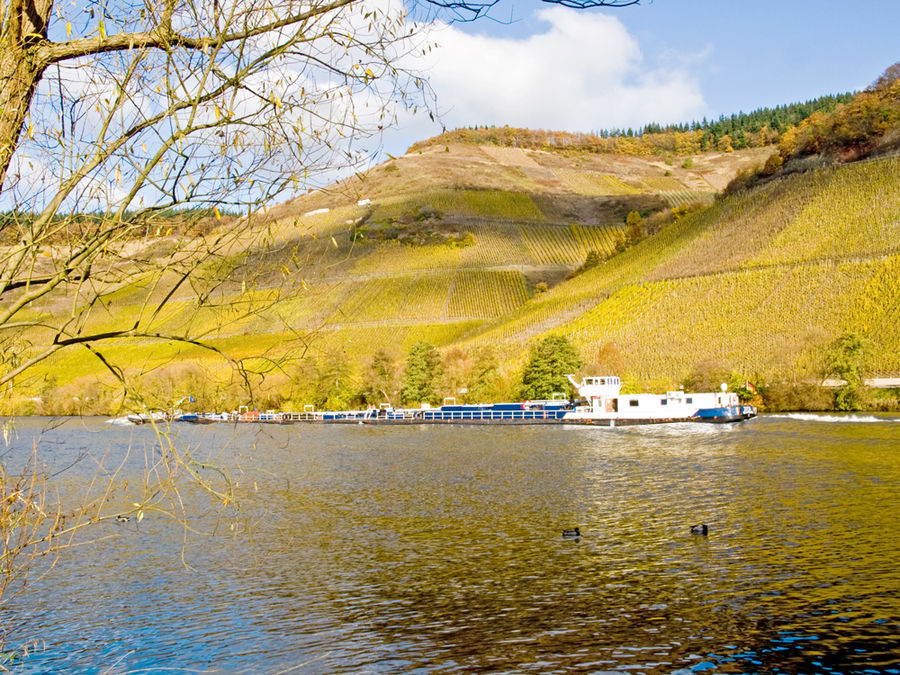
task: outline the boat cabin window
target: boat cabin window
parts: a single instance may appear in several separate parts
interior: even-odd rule
[[[632,407],[638,407],[639,405],[639,400],[635,399],[631,399],[628,404]]]
[[[587,377],[583,379],[585,385],[600,385],[604,386],[609,385],[617,385],[621,383],[618,377]]]
[[[668,402],[666,398],[662,398],[661,401],[661,405],[667,405],[667,401]]]
[[[692,397],[687,397],[686,399],[686,403],[689,404],[691,404],[693,400]]]

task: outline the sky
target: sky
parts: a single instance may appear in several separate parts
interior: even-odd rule
[[[438,123],[432,123],[426,115],[402,116],[397,127],[384,134],[383,152],[400,155],[413,143],[441,132],[440,122],[448,129],[485,124],[586,132],[607,128],[637,128],[649,122],[685,122],[862,89],[871,83],[891,64],[900,60],[900,0],[858,0],[854,2],[827,0],[644,0],[635,7],[574,10],[535,0],[499,0],[490,17],[471,22],[433,23],[429,39],[436,45],[428,59],[411,65],[425,71],[437,97]]]

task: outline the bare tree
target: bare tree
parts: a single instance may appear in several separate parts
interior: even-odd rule
[[[225,3],[165,0],[111,5],[91,1],[83,10],[47,0],[15,0],[1,8],[0,43],[0,200],[7,213],[0,226],[0,354],[0,384],[10,381],[63,348],[79,344],[104,359],[97,345],[113,339],[202,340],[192,325],[176,333],[162,328],[159,317],[178,291],[214,306],[215,275],[204,275],[204,262],[252,245],[254,231],[246,227],[252,213],[284,191],[307,185],[336,166],[352,166],[364,156],[359,141],[389,123],[395,105],[421,105],[425,83],[395,65],[403,54],[421,47],[398,11],[346,0],[255,0]],[[129,284],[145,287],[146,306],[135,316],[122,317],[107,306],[109,295]],[[193,228],[192,207],[205,207],[206,233]]]
[[[198,279],[205,259],[227,256],[237,244],[247,249],[249,215],[284,192],[308,185],[338,166],[353,166],[366,156],[360,140],[390,124],[396,106],[421,107],[427,90],[423,79],[398,67],[402,56],[423,49],[402,7],[351,0],[141,0],[119,3],[91,0],[82,7],[53,0],[9,0],[0,4],[0,206],[8,212],[0,224],[0,386],[67,346],[80,345],[105,361],[97,346],[105,341],[126,339],[202,341],[195,328],[173,332],[159,323],[165,306],[179,291],[209,301],[217,279]],[[137,316],[117,317],[103,302],[110,294],[137,281],[147,289],[145,307]],[[428,0],[425,5],[474,18],[485,14],[498,3]],[[625,6],[637,0],[549,0],[567,6]],[[190,228],[190,207],[207,208],[207,237]],[[172,227],[171,209],[178,207],[181,227]]]
[[[242,320],[277,300],[278,284],[236,306],[223,286],[239,252],[271,245],[260,209],[281,195],[327,181],[336,167],[352,167],[366,158],[365,141],[393,122],[398,108],[428,106],[429,92],[424,78],[401,67],[404,57],[426,48],[401,5],[351,0],[88,0],[80,5],[59,0],[0,0],[0,384],[7,392],[62,349],[85,348],[125,385],[128,373],[104,355],[104,345],[117,341],[176,341],[207,348],[226,322]],[[152,509],[178,516],[177,476],[186,476],[223,505],[234,500],[227,472],[205,465],[161,432],[158,452],[126,514],[107,511],[112,480],[74,508],[64,508],[43,478],[38,450],[24,471],[8,473],[0,457],[0,535],[5,539],[0,565],[0,598],[7,584],[37,554],[57,551],[75,531],[113,517],[139,518]],[[462,20],[484,16],[498,3],[423,0],[418,4]],[[567,6],[626,6],[638,0],[547,0]],[[177,299],[192,303],[185,322],[173,324],[168,310]],[[123,292],[139,299],[136,310],[123,314],[116,303]]]
[[[0,210],[0,325],[0,383],[7,398],[27,387],[32,373],[63,349],[82,348],[101,361],[126,389],[132,382],[124,366],[103,354],[110,343],[174,340],[209,349],[227,322],[240,321],[278,300],[278,280],[263,292],[225,287],[245,251],[273,246],[258,211],[278,195],[327,180],[334,167],[351,167],[366,156],[361,142],[390,123],[397,106],[423,104],[425,81],[397,66],[403,56],[423,47],[400,11],[347,0],[245,0],[204,2],[185,0],[109,3],[93,0],[83,7],[49,0],[13,0],[0,3]],[[9,456],[0,455],[0,598],[9,583],[26,578],[36,556],[55,556],[94,524],[118,518],[138,520],[151,511],[187,524],[179,491],[187,484],[204,490],[219,510],[234,504],[229,468],[211,466],[160,427],[155,451],[148,453],[143,481],[123,486],[105,466],[80,498],[59,497],[38,445],[24,470],[9,469]],[[171,306],[182,304],[183,322],[172,322]],[[261,354],[253,368],[270,368],[272,360]],[[121,294],[129,294],[129,311],[121,311]],[[248,365],[235,363],[249,385]],[[138,409],[142,399],[140,390],[132,392]],[[4,422],[4,436],[15,432]]]

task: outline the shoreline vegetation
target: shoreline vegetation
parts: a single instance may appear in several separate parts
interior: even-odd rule
[[[552,335],[533,345],[527,364],[511,378],[499,365],[492,350],[481,350],[472,360],[457,350],[444,355],[433,345],[423,341],[413,344],[404,362],[382,349],[375,354],[361,380],[348,377],[345,364],[330,363],[314,374],[302,393],[288,398],[262,390],[254,402],[241,397],[240,390],[210,390],[195,371],[192,377],[178,378],[170,367],[167,381],[156,380],[155,399],[121,401],[114,388],[89,390],[60,401],[51,391],[48,400],[32,398],[17,410],[0,410],[6,416],[100,415],[114,417],[136,410],[204,412],[236,409],[249,403],[250,409],[302,411],[309,404],[320,410],[357,409],[389,403],[413,408],[423,403],[437,405],[449,396],[461,403],[489,403],[507,401],[549,399],[556,392],[572,395],[565,373],[599,374],[596,364],[588,367],[566,336]],[[855,334],[846,334],[835,341],[826,357],[830,369],[825,379],[769,382],[757,375],[751,379],[714,361],[703,361],[675,387],[690,392],[717,391],[722,384],[762,412],[900,412],[900,378],[865,378],[859,369],[866,346]],[[651,389],[625,374],[623,393],[661,393],[674,387]]]

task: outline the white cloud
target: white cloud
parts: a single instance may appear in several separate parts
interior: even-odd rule
[[[436,94],[442,122],[449,128],[487,124],[574,131],[588,131],[606,128],[637,128],[649,122],[685,122],[703,114],[706,107],[697,79],[689,69],[688,59],[655,68],[644,65],[639,44],[618,19],[609,15],[554,6],[539,11],[547,30],[522,39],[468,34],[454,25],[433,24],[431,37],[437,44],[427,65],[415,64],[427,73]],[[407,144],[440,131],[434,126],[420,120],[401,123],[402,128],[386,139],[389,147],[402,137]]]

